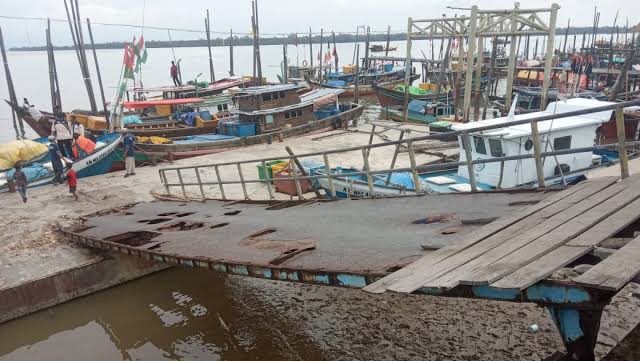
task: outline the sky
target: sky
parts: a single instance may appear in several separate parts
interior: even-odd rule
[[[388,24],[395,32],[406,31],[407,17],[425,19],[439,17],[443,14],[468,14],[463,10],[448,10],[446,6],[467,8],[476,3],[482,9],[501,9],[513,7],[514,1],[496,0],[323,0],[259,0],[260,33],[264,35],[269,34],[300,32],[308,33],[310,26],[314,32],[333,30],[337,32],[355,32],[357,25],[369,25],[373,31],[386,31]],[[96,42],[121,41],[129,40],[141,31],[131,28],[99,25],[95,23],[120,23],[141,25],[152,26],[191,29],[199,32],[171,31],[171,38],[175,40],[204,38],[204,18],[207,7],[211,11],[212,32],[228,32],[232,27],[235,33],[250,33],[251,0],[79,0],[82,18],[91,18]],[[573,26],[591,26],[595,5],[601,13],[600,25],[612,25],[618,9],[621,15],[617,23],[623,26],[628,19],[630,25],[640,23],[640,1],[586,0],[556,0],[559,5],[558,26],[565,27],[569,17]],[[44,45],[46,22],[37,20],[17,20],[0,18],[0,22],[7,47]],[[0,0],[1,16],[66,18],[63,0]],[[52,33],[54,45],[71,45],[71,39],[68,24],[54,21]],[[520,0],[520,8],[534,8],[549,7],[555,1],[541,0]],[[148,30],[144,32],[146,40],[169,40],[166,30]]]

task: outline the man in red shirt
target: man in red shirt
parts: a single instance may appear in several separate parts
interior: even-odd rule
[[[170,74],[175,86],[181,86],[181,82],[178,75],[178,68],[173,60],[171,63]]]
[[[69,186],[69,193],[71,193],[74,197],[77,202],[78,200],[78,195],[76,194],[77,180],[77,173],[72,168],[72,164],[68,163],[66,167],[67,171],[66,177],[68,186]]]

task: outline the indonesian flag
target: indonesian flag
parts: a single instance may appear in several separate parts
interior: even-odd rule
[[[124,78],[134,79],[134,68],[135,56],[133,48],[127,44],[126,46],[125,44],[125,51],[123,63],[124,65]]]

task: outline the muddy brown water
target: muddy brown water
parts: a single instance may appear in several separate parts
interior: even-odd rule
[[[250,309],[251,301],[225,287],[225,277],[207,271],[186,269],[173,269],[45,310],[0,326],[0,361],[25,361],[48,360],[55,361],[110,360],[322,360],[322,351],[295,325],[289,324],[280,317],[266,313],[254,314]]]

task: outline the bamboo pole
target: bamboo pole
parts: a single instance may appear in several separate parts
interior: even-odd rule
[[[559,6],[554,3],[551,8],[550,18],[549,23],[549,38],[547,42],[546,56],[544,70],[544,74],[543,85],[540,109],[542,110],[546,109],[546,107],[548,100],[548,91],[551,81],[551,68],[552,64],[554,47],[557,15]]]
[[[476,52],[476,37],[478,5],[472,5],[469,23],[468,45],[467,58],[467,66],[465,78],[465,89],[463,109],[464,117],[464,121],[468,122],[470,117],[469,112],[472,92],[473,68],[474,56]]]
[[[484,53],[483,38],[478,36],[477,55],[475,85],[475,92],[474,97],[475,101],[474,110],[474,121],[478,121],[480,117],[481,90],[482,71],[484,59]]]
[[[498,38],[494,36],[493,40],[491,56],[487,82],[487,87],[491,87],[492,82],[493,80],[494,70],[496,62],[497,52],[497,42]],[[489,91],[488,88],[485,92],[484,106],[483,111],[482,120],[486,119],[487,107],[489,103]]]
[[[87,18],[87,26],[90,39],[91,47],[93,55],[97,76],[103,109],[106,116],[107,111],[107,107],[103,84],[97,55],[93,36],[92,31],[90,20],[91,19]]]
[[[407,123],[408,117],[409,91],[411,80],[411,64],[412,66],[411,57],[412,40],[411,36],[412,24],[413,22],[411,17],[409,17],[407,27],[406,55],[405,64],[405,76],[404,83],[405,87],[404,91],[403,114],[403,121]]]
[[[205,26],[207,41],[209,60],[210,81],[211,83],[215,82],[215,78],[213,62],[212,57],[211,43],[210,30],[210,18],[209,9],[206,10]]]
[[[515,75],[516,57],[516,35],[512,35],[511,40],[509,58],[508,72],[507,77],[507,84],[505,96],[505,107],[507,110],[510,109],[511,105],[513,89],[513,84]],[[510,30],[513,32],[517,32],[517,22],[514,14],[511,19],[511,26]],[[536,52],[537,50],[537,38],[536,40]]]
[[[2,55],[5,73],[9,95],[10,99],[14,106],[19,106],[17,100],[10,70],[6,53],[2,31],[2,29],[0,26],[0,50]],[[16,139],[24,138],[25,136],[24,127],[22,122],[22,118],[17,114],[15,112],[12,107],[12,112],[13,126],[16,133]],[[18,129],[18,125],[19,123],[20,131]],[[18,120],[16,120],[16,115],[17,117]]]
[[[234,70],[234,54],[233,43],[234,39],[233,35],[233,31],[234,30],[230,29],[229,49],[229,54],[230,68],[229,72],[230,76],[234,76],[235,75]]]
[[[327,175],[327,179],[329,186],[330,194],[331,198],[336,198],[336,193],[335,186],[334,186],[331,168],[328,156],[328,154],[324,152],[323,157],[325,167],[325,171]]]

